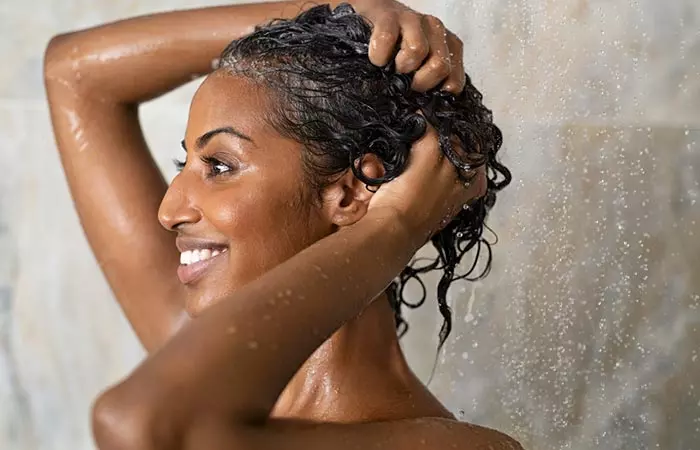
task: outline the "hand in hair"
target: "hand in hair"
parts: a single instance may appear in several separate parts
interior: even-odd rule
[[[381,185],[370,201],[369,208],[374,211],[385,211],[387,215],[397,216],[409,228],[420,243],[425,243],[430,237],[443,228],[461,211],[464,205],[486,193],[486,177],[484,165],[465,173],[458,169],[443,153],[440,148],[437,131],[429,124],[423,137],[413,144],[406,171],[393,180]]]
[[[411,88],[423,93],[443,82],[442,88],[457,95],[465,85],[465,74],[463,66],[463,45],[461,40],[453,33],[445,28],[441,20],[433,16],[419,13],[394,0],[351,0],[350,3],[358,13],[367,18],[374,25],[369,48],[369,58],[374,65],[385,66],[396,53],[396,67],[398,72],[405,73],[416,71]]]

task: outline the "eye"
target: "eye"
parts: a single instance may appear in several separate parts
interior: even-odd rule
[[[200,159],[208,166],[209,170],[209,176],[214,177],[220,176],[233,171],[234,170],[232,166],[222,161],[217,158],[209,156],[204,156]]]
[[[172,161],[175,166],[176,170],[179,172],[181,172],[184,168],[186,164],[186,161],[179,160],[177,159],[173,159]]]

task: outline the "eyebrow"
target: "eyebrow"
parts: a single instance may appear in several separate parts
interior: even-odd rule
[[[215,136],[223,133],[232,135],[240,139],[246,140],[254,144],[255,144],[253,140],[248,136],[230,126],[222,127],[211,130],[201,135],[196,141],[196,145],[197,149],[201,149]],[[181,142],[183,149],[187,150],[184,139]]]

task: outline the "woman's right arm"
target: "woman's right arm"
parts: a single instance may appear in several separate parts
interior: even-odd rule
[[[162,228],[157,219],[157,211],[167,186],[147,147],[138,118],[138,107],[140,103],[154,98],[212,70],[212,62],[230,41],[251,31],[253,26],[276,17],[292,17],[300,12],[300,6],[291,2],[281,2],[220,7],[163,13],[131,19],[54,37],[46,49],[44,75],[54,133],[63,166],[77,211],[91,247],[120,305],[145,348],[150,351],[160,346],[175,332],[185,317],[183,290],[176,276],[179,257],[173,234]],[[174,134],[184,134],[184,130],[173,129]]]
[[[157,211],[167,186],[148,149],[138,119],[138,104],[154,98],[212,70],[212,64],[229,42],[250,32],[255,26],[275,18],[291,18],[314,4],[306,0],[284,2],[247,4],[171,12],[135,18],[54,37],[47,48],[45,58],[45,81],[55,137],[72,196],[90,245],[118,301],[141,341],[148,351],[159,347],[175,332],[184,318],[184,294],[176,275],[179,258],[173,235],[159,225]],[[400,39],[401,49],[396,56],[397,69],[403,72],[417,71],[413,80],[413,89],[424,90],[444,81],[443,87],[456,93],[463,89],[465,78],[462,62],[461,40],[445,29],[437,18],[416,13],[395,0],[348,0],[358,12],[374,23],[369,52],[370,61],[378,65],[388,64]],[[341,0],[321,1],[335,8]]]

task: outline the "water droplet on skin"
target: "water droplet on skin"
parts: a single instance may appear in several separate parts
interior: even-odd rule
[[[264,315],[263,318],[263,320],[267,321],[271,320],[271,316],[269,315]]]
[[[227,328],[226,331],[227,334],[234,334],[238,331],[237,330],[235,326],[231,326]]]
[[[286,291],[285,289],[285,294],[286,296],[290,296],[292,295],[292,291],[291,289],[287,289]]]
[[[255,341],[249,341],[248,344],[248,348],[252,350],[254,350],[258,348],[258,343]]]

